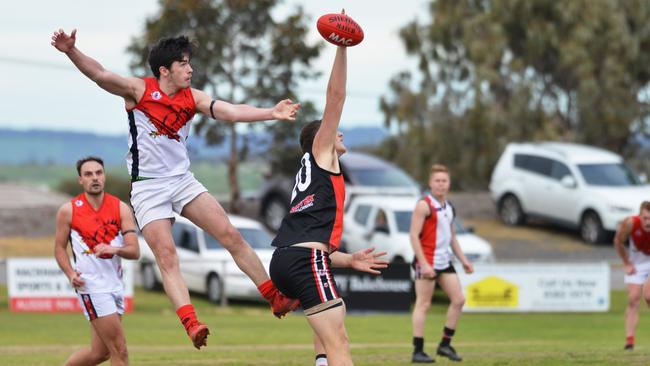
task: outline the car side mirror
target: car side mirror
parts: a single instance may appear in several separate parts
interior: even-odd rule
[[[575,179],[570,175],[566,175],[560,181],[563,186],[567,188],[575,188],[577,185]]]

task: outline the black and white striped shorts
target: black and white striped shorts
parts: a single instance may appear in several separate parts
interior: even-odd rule
[[[274,253],[270,265],[270,276],[273,282],[282,293],[289,297],[299,299],[306,315],[310,315],[338,306],[342,305],[331,270],[331,262],[328,252],[316,249],[295,246],[278,248]]]

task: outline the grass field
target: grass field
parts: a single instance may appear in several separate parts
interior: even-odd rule
[[[193,350],[164,294],[147,292],[136,289],[136,310],[123,318],[132,365],[312,365],[311,333],[301,313],[292,314],[281,320],[274,319],[266,307],[252,304],[236,304],[226,308],[216,307],[199,297],[193,299],[203,321],[211,326],[212,334],[209,338],[209,346],[200,351]],[[650,311],[643,310],[637,336],[637,349],[633,352],[623,352],[623,313],[625,302],[625,292],[612,292],[612,309],[609,313],[589,314],[463,314],[454,344],[464,357],[463,365],[648,365],[650,361]],[[7,309],[6,287],[0,287],[0,365],[61,365],[72,351],[87,344],[89,337],[88,323],[81,314],[48,314],[10,313]],[[410,365],[410,318],[408,314],[391,315],[349,315],[346,320],[355,365]],[[445,305],[441,303],[432,307],[427,326],[427,350],[433,352],[443,321]],[[450,361],[438,358],[437,364],[448,365]]]

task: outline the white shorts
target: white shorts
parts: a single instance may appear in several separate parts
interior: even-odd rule
[[[110,293],[100,293],[84,294],[78,293],[77,295],[86,318],[91,321],[100,317],[107,316],[116,313],[120,315],[124,314],[124,297],[122,292],[114,292]]]
[[[632,275],[624,275],[624,283],[629,284],[636,284],[641,285],[645,284],[650,274],[650,263],[646,261],[640,264],[635,264],[636,273]]]
[[[140,229],[144,228],[147,224],[155,220],[169,218],[173,218],[175,212],[180,214],[184,206],[190,202],[200,194],[208,191],[205,187],[195,179],[193,174],[189,171],[184,174],[172,177],[156,178],[138,181],[132,183],[131,194],[131,201],[135,214],[136,219]]]

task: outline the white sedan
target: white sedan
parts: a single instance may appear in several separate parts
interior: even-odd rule
[[[392,262],[411,262],[414,256],[409,236],[412,213],[418,199],[413,197],[369,196],[358,196],[350,204],[344,216],[344,229],[342,238],[346,251],[353,252],[371,246],[375,247],[377,251],[387,251],[386,259]],[[494,254],[491,246],[487,241],[476,235],[470,230],[463,228],[460,222],[456,217],[455,221],[457,238],[464,255],[472,262],[494,262]]]
[[[180,271],[189,290],[197,293],[204,294],[213,302],[220,302],[225,293],[225,298],[253,300],[263,300],[254,284],[237,266],[234,260],[225,248],[216,240],[185,218],[177,216],[172,231],[179,260]],[[267,272],[274,249],[271,245],[272,237],[259,222],[246,218],[234,215],[228,215],[229,219],[255,251],[260,258]],[[162,281],[161,273],[156,264],[154,254],[141,236],[140,243],[141,256],[139,262],[140,273],[143,287],[149,290],[159,289]]]

